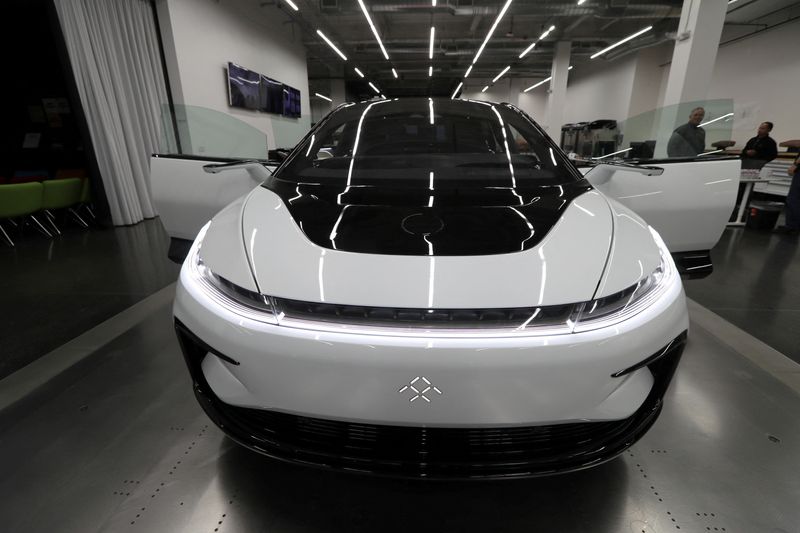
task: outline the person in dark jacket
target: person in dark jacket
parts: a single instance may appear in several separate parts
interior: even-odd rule
[[[741,154],[743,169],[760,169],[768,162],[777,157],[777,144],[769,135],[773,128],[773,122],[762,122],[757,131],[757,136],[750,139],[745,146]]]
[[[796,236],[800,234],[800,157],[798,157],[788,170],[788,174],[792,176],[790,188],[787,196],[785,212],[786,212],[785,225],[775,228],[775,232]]]
[[[705,130],[700,126],[705,115],[705,111],[703,107],[698,107],[692,110],[687,123],[675,129],[669,140],[667,148],[667,153],[669,157],[693,157],[701,153],[705,150]]]

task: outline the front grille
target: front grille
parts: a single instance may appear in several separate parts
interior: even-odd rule
[[[284,314],[286,318],[307,321],[336,323],[357,326],[404,328],[443,329],[511,329],[550,326],[563,326],[575,310],[572,304],[537,307],[475,309],[438,309],[375,307],[317,303],[279,298],[273,298],[277,312]]]
[[[484,478],[534,476],[581,469],[612,459],[629,447],[647,431],[659,414],[663,397],[674,373],[685,345],[685,331],[671,342],[668,349],[658,350],[661,356],[647,365],[654,377],[654,384],[646,400],[631,417],[618,421],[573,423],[523,427],[471,428],[427,428],[344,422],[234,406],[222,402],[210,389],[199,365],[211,349],[176,320],[176,328],[181,346],[195,384],[195,394],[209,417],[231,437],[245,446],[278,459],[315,466],[404,477],[449,478]]]

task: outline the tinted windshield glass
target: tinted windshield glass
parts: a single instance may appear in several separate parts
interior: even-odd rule
[[[562,184],[582,179],[563,155],[530,120],[509,106],[485,103],[421,98],[417,99],[388,100],[357,104],[337,110],[300,145],[290,160],[275,176],[280,179],[306,183],[435,188],[508,187],[512,188]]]

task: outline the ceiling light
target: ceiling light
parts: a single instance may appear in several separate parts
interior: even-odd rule
[[[432,77],[432,66],[429,66],[429,77]]]
[[[542,33],[539,39],[540,40],[542,40],[546,38],[555,28],[554,24],[553,26],[552,24],[547,30]]]
[[[730,113],[726,114],[717,118],[700,124],[699,127],[700,127],[725,119],[734,115],[733,111]]]
[[[435,31],[435,27],[431,27],[430,33],[429,54],[429,59],[433,59],[434,39]]]
[[[467,70],[464,76],[464,78],[468,77],[471,72],[473,65],[470,65]]]
[[[489,87],[488,85],[484,87],[481,92],[483,93],[487,91]]]
[[[651,30],[653,26],[649,26],[631,35],[592,55],[589,59],[593,59],[621,45]]]
[[[397,70],[396,72],[395,68],[390,69],[392,70],[393,75],[396,80],[398,77]]]
[[[472,62],[472,65],[476,63],[481,54],[496,28],[502,18],[508,9],[512,1],[513,0],[507,0],[504,6],[487,34],[485,39],[476,54]]]
[[[386,60],[389,60],[389,57],[379,36],[376,28],[367,10],[363,0],[357,0],[363,12],[374,35],[384,56]]]
[[[333,43],[318,29],[316,33],[339,55],[344,61],[347,61],[347,58]]]
[[[587,0],[578,0],[577,5],[582,5]]]
[[[496,83],[499,78],[500,78],[511,68],[510,65],[509,65],[492,80],[492,83]]]
[[[432,7],[436,7],[437,3],[437,0],[432,0]]]
[[[738,0],[729,0],[728,3],[729,4],[735,3]]]
[[[572,70],[573,68],[573,67],[571,64],[568,68],[568,70]]]
[[[463,86],[463,82],[460,82],[451,97],[451,99],[455,99],[456,96],[462,87]]]
[[[288,5],[296,11],[299,11],[299,7],[291,0],[285,0]]]
[[[371,82],[369,82],[369,86],[378,94],[380,94],[380,90]]]
[[[536,41],[535,41],[518,56],[520,59],[524,57],[526,55],[535,47],[536,43]]]
[[[318,93],[315,93],[316,96],[330,102],[332,102],[332,99],[326,96],[322,95]]]
[[[355,67],[354,70],[361,78],[364,78],[365,76],[361,70],[359,68]]]
[[[528,92],[533,89],[534,89],[551,80],[553,76],[551,76],[529,87],[522,92]]]
[[[433,125],[434,123],[434,112],[432,98],[429,98],[429,102],[430,120],[430,124]]]

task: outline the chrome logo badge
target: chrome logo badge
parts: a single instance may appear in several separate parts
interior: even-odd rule
[[[408,390],[412,391],[413,395],[409,400],[411,403],[420,398],[421,398],[426,402],[430,403],[431,399],[425,394],[431,395],[435,393],[442,396],[442,392],[436,387],[424,376],[420,377],[418,376],[411,380],[409,384],[404,386],[398,390],[398,393],[403,393]]]

